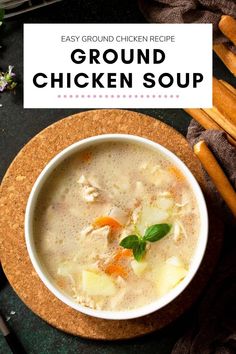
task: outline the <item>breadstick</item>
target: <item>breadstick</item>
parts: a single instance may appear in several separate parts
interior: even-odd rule
[[[199,123],[203,128],[207,129],[224,131],[224,129],[219,126],[206,112],[201,109],[184,109],[187,113]],[[236,140],[233,139],[230,135],[225,132],[226,134],[227,139],[232,145],[236,147]]]
[[[213,47],[214,51],[223,62],[229,70],[235,77],[236,75],[236,55],[223,44],[215,44]]]
[[[200,141],[194,145],[194,152],[197,156],[201,162],[204,168],[208,174],[211,178],[216,188],[221,195],[224,200],[233,213],[234,217],[236,217],[236,193],[233,188],[228,179],[212,153],[204,141]]]
[[[218,80],[214,77],[213,78],[213,105],[227,118],[236,125],[236,100],[234,94],[228,89]]]
[[[233,17],[225,15],[224,15],[220,17],[222,18],[221,19],[219,23],[219,28],[224,35],[235,45],[236,45],[236,21]]]
[[[236,127],[232,122],[219,112],[216,107],[214,107],[210,109],[203,109],[217,124],[231,136],[236,140]]]
[[[195,109],[187,108],[189,109],[184,109],[189,115],[197,121],[200,125],[206,129],[222,130],[222,129],[215,121],[210,118],[208,114],[201,109]]]
[[[236,98],[236,88],[235,88],[230,84],[227,82],[223,80],[219,80],[224,86],[225,84],[225,88],[226,86],[228,90],[232,92],[235,96]]]

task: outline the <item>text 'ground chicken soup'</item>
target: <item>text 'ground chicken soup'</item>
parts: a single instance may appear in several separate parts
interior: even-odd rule
[[[199,214],[196,201],[190,186],[178,168],[163,156],[150,148],[131,143],[110,143],[106,142],[73,155],[56,168],[40,193],[35,211],[34,234],[37,252],[41,262],[58,287],[80,304],[96,309],[119,311],[133,309],[151,303],[167,293],[183,280],[187,274],[196,245],[199,231]]]

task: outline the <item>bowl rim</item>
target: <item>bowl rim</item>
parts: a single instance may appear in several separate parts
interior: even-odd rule
[[[160,144],[146,138],[129,134],[119,134],[105,134],[89,137],[76,142],[68,146],[53,157],[46,165],[40,173],[35,182],[30,193],[26,206],[24,227],[25,233],[25,239],[28,253],[33,266],[43,283],[53,294],[65,304],[74,309],[89,316],[105,319],[116,320],[124,320],[138,318],[159,310],[171,302],[179,296],[189,284],[198,270],[204,256],[208,238],[208,214],[205,200],[203,194],[199,185],[192,173],[182,160],[169,150]],[[162,297],[148,304],[138,308],[130,310],[116,311],[91,309],[76,302],[57,287],[50,278],[50,275],[44,270],[37,255],[34,240],[32,226],[33,228],[33,219],[34,211],[38,196],[45,182],[55,168],[67,158],[80,150],[90,147],[99,143],[107,142],[109,141],[114,142],[119,141],[135,143],[147,146],[167,157],[178,167],[185,176],[192,189],[198,205],[200,220],[200,227],[197,245],[186,277],[175,287]]]

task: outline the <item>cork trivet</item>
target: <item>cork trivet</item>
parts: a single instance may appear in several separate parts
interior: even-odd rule
[[[200,294],[207,282],[215,265],[219,252],[223,235],[221,224],[209,206],[210,218],[210,235],[206,255],[196,276],[184,292],[174,301],[162,309],[150,315],[138,319],[117,321],[98,319],[82,314],[64,304],[49,292],[37,275],[33,268],[27,252],[24,237],[24,214],[28,196],[37,177],[48,161],[60,151],[69,145],[86,137],[107,133],[127,133],[142,136],[157,142],[171,150],[184,161],[196,177],[204,190],[205,183],[200,164],[193,154],[184,137],[167,125],[155,119],[135,112],[120,110],[94,110],[77,114],[58,121],[41,132],[30,141],[19,153],[10,166],[2,182],[0,203],[1,215],[0,228],[1,232],[0,257],[4,271],[10,283],[23,302],[35,313],[54,327],[72,334],[89,338],[109,340],[133,338],[160,329],[173,321],[191,306]]]

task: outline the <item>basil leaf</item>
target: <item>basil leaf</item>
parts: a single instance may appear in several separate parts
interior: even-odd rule
[[[126,237],[120,242],[120,246],[121,246],[127,249],[134,249],[134,247],[136,247],[139,243],[139,239],[137,235],[130,235]]]
[[[135,260],[139,262],[143,257],[145,253],[146,249],[146,242],[142,240],[140,240],[138,244],[133,248],[133,253]]]
[[[143,238],[145,241],[154,242],[159,240],[168,234],[170,230],[172,225],[168,224],[156,224],[151,226],[146,229],[145,234]]]

